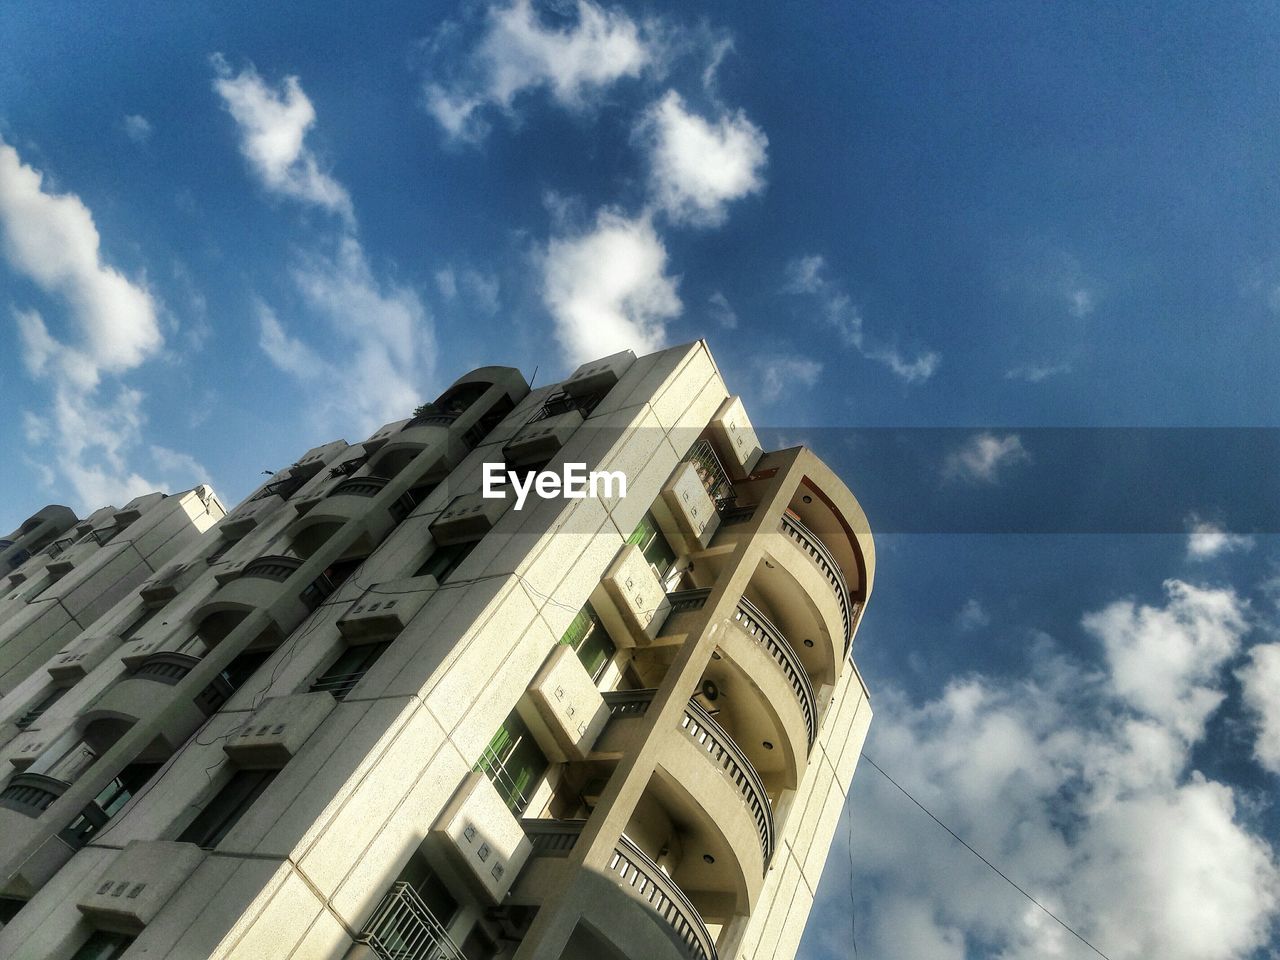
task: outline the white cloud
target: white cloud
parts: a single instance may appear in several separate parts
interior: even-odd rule
[[[1005,371],[1005,379],[1022,381],[1030,383],[1039,383],[1052,377],[1068,373],[1072,370],[1069,363],[1064,362],[1056,364],[1037,364],[1031,363],[1018,365]]]
[[[916,705],[894,689],[880,689],[867,752],[926,806],[1113,960],[1236,960],[1266,945],[1280,902],[1280,869],[1269,843],[1242,818],[1234,789],[1195,772],[1187,728],[1161,708],[1151,715],[1109,668],[1100,671],[1052,654],[1039,658],[1036,675],[1011,681],[978,675],[953,680],[938,698]],[[1092,956],[1091,952],[950,839],[869,767],[859,769],[847,813],[853,834],[859,949],[868,956],[949,958],[988,956],[1019,960]],[[1170,587],[1164,607],[1142,607],[1149,622],[1166,621],[1178,632],[1224,630],[1236,645],[1245,626],[1232,613],[1244,605],[1232,592],[1196,591]],[[849,892],[842,879],[820,889],[812,936],[814,960],[849,957]],[[1197,644],[1182,673],[1218,695],[1225,678],[1219,644]],[[830,862],[844,862],[843,838],[839,836]],[[1111,620],[1106,610],[1084,617]]]
[[[1255,645],[1249,652],[1250,662],[1238,671],[1237,675],[1242,685],[1244,699],[1256,722],[1256,736],[1254,746],[1254,757],[1264,768],[1273,773],[1280,774],[1280,643]]]
[[[500,282],[496,276],[471,268],[457,270],[450,265],[436,271],[434,278],[438,290],[445,301],[454,302],[462,298],[466,304],[483,315],[492,316],[496,314],[500,306]]]
[[[84,387],[94,386],[101,372],[118,373],[135,367],[160,349],[162,341],[154,300],[144,284],[132,282],[101,259],[100,238],[91,213],[78,196],[45,191],[42,173],[23,163],[14,148],[0,140],[0,248],[12,269],[28,278],[48,295],[63,300],[74,331],[74,343],[66,344],[50,335],[39,315],[27,311],[20,320],[28,365],[34,374],[50,373],[53,366]]]
[[[50,385],[52,397],[45,415],[23,414],[24,431],[40,473],[48,479],[54,471],[68,486],[76,505],[83,510],[124,502],[157,486],[134,470],[129,458],[142,441],[143,393],[117,380],[158,353],[164,344],[154,298],[143,282],[131,280],[102,260],[100,238],[92,214],[77,195],[46,190],[41,173],[22,162],[15,149],[0,140],[0,249],[12,270],[25,277],[62,308],[56,314],[64,320],[62,335],[54,334],[42,313],[25,307],[12,310],[25,365],[31,376]]]
[[[996,435],[990,432],[982,432],[972,436],[959,448],[948,455],[943,466],[943,473],[946,478],[974,482],[997,483],[1004,469],[1019,463],[1027,462],[1030,458],[1017,434]]]
[[[809,358],[794,356],[768,356],[756,358],[755,365],[758,373],[761,399],[766,403],[773,403],[789,390],[793,390],[798,386],[809,388],[817,382],[822,370],[822,364]]]
[[[1094,293],[1086,288],[1076,288],[1067,290],[1066,294],[1071,312],[1077,319],[1083,319],[1093,312],[1096,306],[1096,298]]]
[[[543,298],[556,323],[556,335],[566,359],[575,364],[629,348],[641,354],[661,348],[665,342],[665,324],[683,309],[677,291],[678,279],[667,275],[667,250],[647,217],[630,218],[608,209],[600,211],[592,228],[582,233],[552,238],[542,256]]]
[[[1218,707],[1224,696],[1215,680],[1223,664],[1238,652],[1240,641],[1248,626],[1245,615],[1246,605],[1232,590],[1200,588],[1175,579],[1165,582],[1166,604],[1159,608],[1121,600],[1083,618],[1083,627],[1102,642],[1109,667],[1114,694],[1192,742],[1200,738],[1209,715]]]
[[[956,615],[956,626],[965,633],[990,626],[991,618],[979,600],[975,598],[969,598],[963,605]]]
[[[787,266],[783,293],[814,298],[817,302],[819,318],[834,329],[847,346],[856,350],[868,359],[883,364],[907,383],[923,382],[932,377],[941,364],[941,355],[935,351],[925,351],[914,358],[906,358],[897,348],[869,342],[864,333],[863,314],[838,283],[826,278],[827,263],[822,255],[807,255],[793,259]]]
[[[730,202],[762,191],[765,185],[763,172],[766,161],[767,136],[740,111],[724,111],[711,121],[687,109],[680,94],[671,90],[648,108],[637,127],[637,135],[645,145],[649,155],[651,192],[657,205],[673,222],[712,227],[723,223]]]
[[[123,117],[123,125],[126,135],[134,142],[140,144],[144,143],[151,138],[153,130],[151,123],[142,115],[134,114]]]
[[[204,466],[191,455],[153,444],[150,448],[151,457],[156,468],[164,478],[169,489],[187,489],[209,481],[210,473]]]
[[[586,108],[599,93],[623,77],[637,77],[661,55],[656,41],[644,35],[639,25],[620,10],[607,10],[589,0],[577,0],[575,21],[560,28],[547,25],[529,0],[516,0],[508,5],[489,7],[483,36],[468,61],[464,77],[455,84],[429,83],[425,92],[427,109],[452,139],[478,140],[487,130],[478,113],[484,106],[495,105],[509,112],[520,94],[545,87],[557,103],[574,110]]]
[[[737,328],[739,324],[739,319],[731,304],[722,292],[716,291],[709,296],[708,301],[711,316],[720,327],[727,330],[732,330]]]
[[[1190,531],[1188,535],[1187,552],[1188,558],[1194,560],[1209,560],[1226,553],[1237,552],[1247,552],[1253,548],[1254,540],[1251,536],[1229,533],[1220,524],[1201,520],[1193,513],[1187,520]]]
[[[252,65],[247,65],[237,74],[233,74],[227,61],[218,53],[211,58],[217,74],[213,86],[236,122],[241,136],[240,149],[264,187],[272,192],[323,208],[338,214],[350,223],[355,219],[348,190],[321,169],[317,156],[304,141],[316,118],[315,109],[295,76],[286,76],[276,89],[267,84]]]

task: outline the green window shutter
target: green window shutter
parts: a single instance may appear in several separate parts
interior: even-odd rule
[[[501,725],[474,768],[478,771],[485,773],[497,789],[510,810],[519,815],[523,812],[529,801],[532,790],[547,768],[549,763],[517,712],[513,711]]]
[[[616,648],[592,606],[588,602],[570,624],[560,642],[574,649],[587,672],[596,680],[607,661],[616,653]]]

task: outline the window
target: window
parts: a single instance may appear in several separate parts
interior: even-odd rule
[[[348,647],[338,657],[310,687],[311,692],[328,691],[339,701],[343,700],[388,647],[391,642],[387,642]]]
[[[478,762],[475,769],[485,773],[494,785],[510,810],[518,816],[524,812],[531,799],[532,792],[549,765],[545,757],[517,712],[513,711],[500,726]]]
[[[588,602],[573,620],[559,642],[573,648],[592,679],[597,680],[616,651],[615,646],[592,606]]]
[[[28,707],[25,713],[14,722],[20,730],[25,730],[41,716],[54,704],[63,697],[70,688],[69,686],[54,688]]]
[[[124,954],[135,938],[130,935],[99,930],[95,930],[70,960],[116,960]]]
[[[237,770],[229,781],[210,801],[178,838],[178,842],[192,842],[206,849],[214,848],[230,831],[277,776],[278,770]]]
[[[81,847],[124,807],[127,802],[144,787],[159,769],[159,763],[135,763],[126,767],[95,797],[94,802],[72,821],[70,825],[58,835],[75,849]]]
[[[26,900],[8,897],[0,897],[0,928],[10,923],[21,909],[26,904]]]
[[[470,541],[462,543],[452,544],[438,547],[427,559],[414,575],[418,576],[431,575],[439,582],[444,582],[461,564],[477,545],[479,541]]]
[[[664,581],[668,572],[676,560],[676,555],[658,526],[651,512],[646,512],[633,532],[626,542],[639,546],[643,554],[660,581]]]
[[[240,654],[222,671],[221,676],[233,689],[237,689],[245,683],[270,655],[270,651],[248,651]]]

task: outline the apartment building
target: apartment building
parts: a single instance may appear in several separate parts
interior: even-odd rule
[[[872,713],[850,649],[874,579],[874,548],[865,515],[843,482],[806,448],[765,451],[702,341],[638,358],[628,352],[583,365],[563,382],[532,390],[518,370],[491,366],[466,373],[436,400],[352,446],[340,440],[308,451],[45,659],[29,680],[0,699],[0,720],[23,716],[36,681],[69,683],[62,696],[0,748],[0,956],[31,960],[254,958],[306,960],[532,960],[793,958]],[[602,481],[565,495],[566,463]]]

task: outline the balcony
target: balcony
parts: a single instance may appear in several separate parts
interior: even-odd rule
[[[295,596],[283,595],[279,585],[289,580],[305,561],[297,557],[276,555],[259,557],[244,564],[239,573],[224,581],[196,611],[194,617],[199,635],[206,643],[215,644],[223,639],[251,612],[262,610],[271,614],[274,622],[268,629],[268,639],[277,639],[291,631],[334,590],[333,584],[323,574]]]
[[[464,956],[445,928],[434,916],[410,883],[402,882],[395,884],[379,904],[355,942],[366,945],[380,960],[465,960]]]
[[[380,543],[396,524],[411,512],[416,504],[409,494],[403,494],[383,510],[372,512],[369,500],[379,495],[390,481],[383,476],[356,476],[338,481],[321,497],[313,501],[303,515],[290,527],[289,534],[294,549],[302,556],[310,556],[340,528],[352,521],[362,524],[362,534],[348,553],[352,555],[366,555]]]
[[[848,589],[839,565],[823,542],[796,518],[785,513],[780,519],[780,528],[785,535],[792,539],[820,570],[834,592],[841,614],[844,642],[844,656],[848,656],[851,648],[852,628],[852,607]]]
[[[816,701],[812,685],[804,666],[797,654],[778,628],[746,598],[742,598],[736,606],[733,618],[740,628],[762,646],[778,665],[791,687],[803,713],[806,729],[808,746],[812,748],[816,735]]]
[[[701,915],[675,881],[630,839],[622,835],[607,860],[607,876],[630,897],[639,902],[665,924],[690,960],[718,960],[715,942]],[[560,859],[567,857],[574,847],[585,821],[525,820],[523,825],[533,844],[533,857]]]

